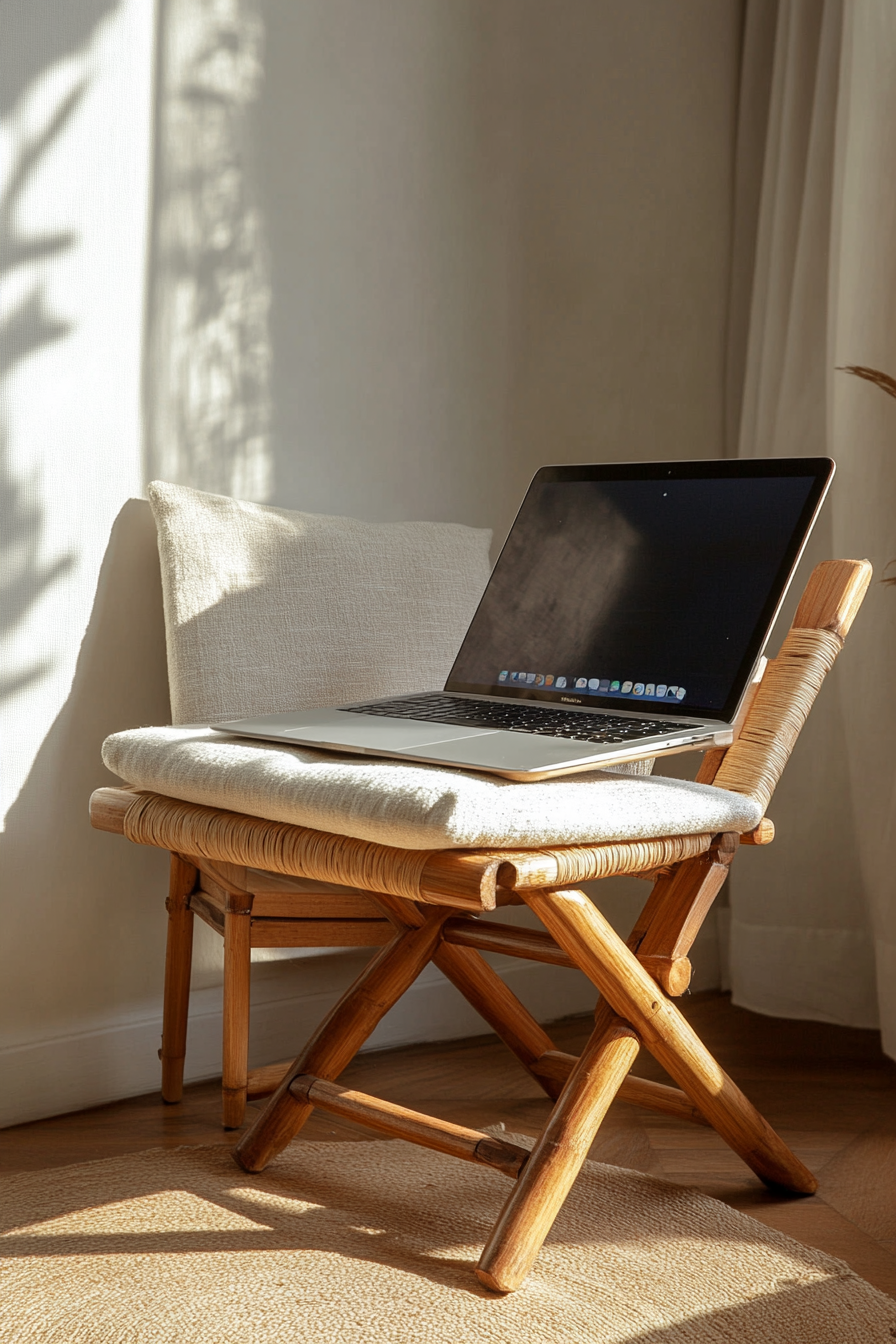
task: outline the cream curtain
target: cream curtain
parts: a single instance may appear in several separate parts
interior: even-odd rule
[[[807,564],[826,555],[870,558],[879,579],[896,550],[896,401],[836,367],[862,363],[896,374],[896,2],[883,0],[748,0],[738,138],[737,208],[729,351],[729,428],[740,456],[830,454],[839,470]],[[874,583],[842,657],[821,696],[770,808],[780,836],[769,850],[742,856],[732,880],[730,959],[734,1002],[762,1012],[883,1029],[885,1049],[896,1057],[896,879],[892,854],[896,802],[896,589]]]

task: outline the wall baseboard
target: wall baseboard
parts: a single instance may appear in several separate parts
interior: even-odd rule
[[[156,1091],[159,1086],[160,1005],[158,1011],[135,1020],[0,1049],[0,1128]],[[250,1062],[253,1067],[293,1056],[359,969],[358,955],[349,952],[311,962],[272,963],[253,979],[253,993]],[[421,1042],[461,1038],[486,1033],[489,1027],[433,966],[429,966],[380,1024],[364,1048],[370,1050]],[[548,1021],[593,1009],[596,991],[583,975],[560,968],[496,956],[490,961],[538,1020]],[[204,989],[192,993],[186,1072],[187,1081],[199,1081],[221,1075],[221,989]]]

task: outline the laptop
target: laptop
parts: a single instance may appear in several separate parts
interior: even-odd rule
[[[830,458],[794,458],[542,467],[532,481],[442,691],[407,695],[331,708],[271,714],[212,725],[225,733],[346,753],[418,761],[532,781],[678,752],[730,745],[763,664],[764,647],[835,470]]]

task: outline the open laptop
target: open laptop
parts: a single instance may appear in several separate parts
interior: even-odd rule
[[[834,472],[832,460],[798,458],[543,467],[532,480],[443,690],[327,709],[272,714],[212,725],[225,733],[352,753],[434,763],[530,781],[677,752],[731,744],[773,624]]]

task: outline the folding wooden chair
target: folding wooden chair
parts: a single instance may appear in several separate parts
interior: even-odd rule
[[[416,852],[244,816],[152,795],[101,789],[93,802],[94,825],[184,853],[365,889],[394,927],[394,935],[333,1008],[285,1074],[265,1110],[234,1151],[246,1171],[259,1172],[291,1141],[315,1106],[397,1137],[498,1169],[515,1181],[475,1271],[484,1285],[503,1293],[519,1287],[529,1270],[615,1097],[713,1127],[765,1183],[798,1194],[812,1194],[818,1183],[720,1067],[672,1001],[690,981],[688,951],[741,843],[767,844],[775,830],[765,819],[750,833],[693,834],[551,849]],[[531,1153],[499,1138],[340,1087],[336,1080],[379,1022],[430,960],[453,982],[556,1103]],[[871,567],[864,561],[832,561],[815,569],[778,657],[769,664],[735,744],[706,754],[696,780],[752,797],[764,811],[822,681],[837,655],[870,581]],[[592,1036],[578,1059],[555,1049],[549,1037],[480,955],[487,950],[583,970],[600,993]],[[653,878],[653,888],[626,944],[575,884],[623,873]],[[483,910],[522,901],[537,913],[545,932],[476,920]],[[630,1076],[629,1071],[643,1044],[680,1086],[671,1087]]]

